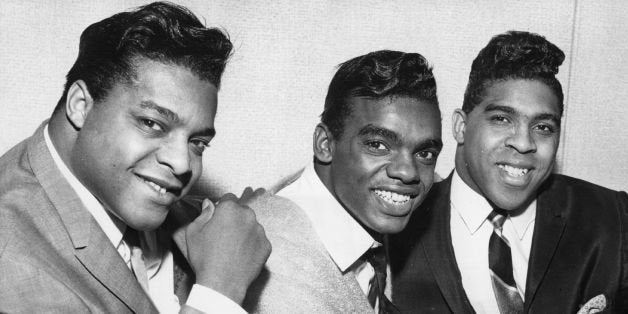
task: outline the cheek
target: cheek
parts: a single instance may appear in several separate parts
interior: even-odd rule
[[[199,179],[202,173],[203,168],[202,157],[191,153],[190,162],[192,174],[192,182],[194,182],[198,179]]]
[[[540,143],[540,144],[537,149],[538,151],[538,155],[543,159],[545,163],[549,163],[550,164],[554,162],[556,155],[558,147],[558,141],[557,139],[553,139],[545,142]]]
[[[435,173],[435,167],[433,166],[419,166],[420,175],[420,181],[422,185],[423,185],[425,189],[428,189],[433,185]]]

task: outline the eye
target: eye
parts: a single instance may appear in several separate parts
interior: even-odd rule
[[[490,120],[498,124],[505,124],[509,122],[509,118],[503,115],[495,115],[490,118]]]
[[[193,146],[196,152],[201,153],[207,148],[210,147],[210,141],[205,139],[199,138],[194,138],[196,139],[192,139],[190,142]]]
[[[421,151],[417,153],[416,154],[417,157],[425,162],[429,164],[435,163],[437,159],[438,155],[438,152],[436,152],[427,150],[425,151]]]
[[[160,132],[164,131],[164,127],[159,123],[158,122],[151,119],[145,118],[139,118],[139,122],[142,128],[147,129],[145,130]]]
[[[556,131],[555,130],[554,126],[547,124],[542,123],[535,126],[534,125],[534,130],[536,130],[543,134],[548,134],[546,135],[552,134]]]
[[[364,144],[368,147],[367,148],[369,151],[378,153],[385,152],[389,150],[388,146],[384,143],[380,141],[368,141]]]

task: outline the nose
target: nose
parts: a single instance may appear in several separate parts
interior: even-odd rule
[[[405,184],[415,184],[420,181],[419,176],[418,162],[413,154],[409,153],[399,153],[394,159],[387,167],[387,173],[390,178],[397,179],[401,181]]]
[[[505,142],[506,146],[510,147],[523,154],[536,152],[537,147],[535,140],[530,131],[527,127],[523,126],[514,129],[513,133],[507,137]]]
[[[159,163],[170,168],[173,174],[177,176],[181,176],[191,172],[191,165],[190,154],[187,139],[181,139],[171,138],[160,147],[156,155]]]

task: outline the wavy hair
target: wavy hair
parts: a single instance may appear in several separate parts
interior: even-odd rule
[[[64,105],[69,87],[77,80],[84,81],[94,101],[102,100],[117,82],[129,82],[136,74],[135,66],[138,60],[147,59],[185,67],[195,74],[219,88],[221,77],[233,47],[225,31],[214,28],[206,28],[193,13],[184,7],[166,2],[154,2],[131,11],[119,13],[87,27],[81,35],[77,60],[67,74],[64,92],[57,106],[57,110]]]
[[[438,104],[436,84],[432,70],[427,61],[423,56],[417,53],[407,53],[396,51],[383,50],[373,52],[354,58],[339,65],[338,71],[331,80],[325,102],[324,110],[321,116],[321,121],[328,127],[335,138],[340,138],[343,132],[345,119],[351,114],[351,107],[348,100],[359,97],[377,99],[393,96],[403,96],[412,97],[433,104],[438,108]]]
[[[469,80],[466,89],[462,109],[466,113],[471,112],[482,100],[485,91],[493,82],[513,79],[525,79],[541,81],[553,90],[559,101],[559,109],[562,115],[564,97],[561,84],[556,78],[559,68],[565,58],[563,51],[540,35],[528,32],[518,31],[509,31],[509,32],[495,36],[490,41],[479,53],[473,62],[469,76]]]

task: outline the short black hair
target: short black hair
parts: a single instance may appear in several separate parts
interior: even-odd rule
[[[333,136],[337,139],[342,135],[345,120],[351,113],[351,107],[348,100],[356,97],[378,99],[393,96],[404,96],[416,98],[434,105],[438,108],[438,104],[436,84],[432,70],[427,61],[423,56],[417,53],[406,53],[398,51],[380,50],[363,55],[342,63],[331,81],[325,101],[324,111],[321,115],[321,120],[329,129]]]
[[[481,50],[473,62],[469,76],[469,80],[466,89],[462,109],[466,113],[471,112],[482,100],[484,92],[493,82],[514,79],[524,79],[541,81],[553,90],[559,101],[559,109],[562,116],[564,97],[561,84],[556,78],[559,68],[565,58],[563,51],[540,35],[528,32],[518,31],[510,31],[493,37],[485,47]]]
[[[84,81],[94,101],[101,101],[116,83],[128,81],[136,75],[135,68],[139,60],[146,59],[185,67],[195,74],[219,88],[221,77],[233,46],[227,34],[223,30],[205,27],[193,13],[184,7],[166,2],[154,2],[131,11],[119,13],[87,27],[81,35],[77,60],[67,74],[64,91],[56,110],[64,106],[69,87],[77,80]]]

